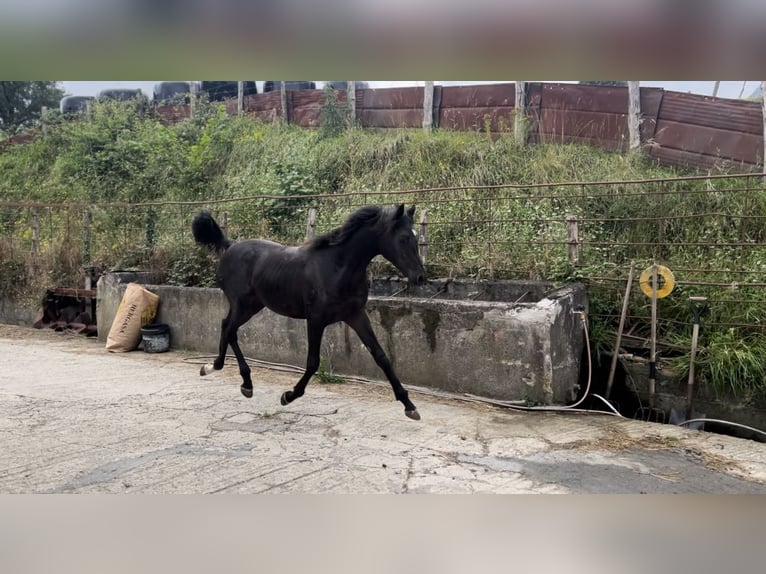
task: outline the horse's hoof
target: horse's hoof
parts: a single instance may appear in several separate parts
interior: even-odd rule
[[[286,406],[290,402],[289,397],[289,391],[285,391],[281,396],[280,402],[282,406]]]
[[[202,366],[200,370],[200,376],[204,376],[209,374],[213,372],[214,368],[212,363],[208,363],[208,364]]]
[[[252,398],[253,394],[253,389],[248,387],[240,386],[241,393],[247,398]]]
[[[412,409],[414,410],[405,410],[405,415],[409,418],[415,420],[420,420],[421,417],[416,409]]]

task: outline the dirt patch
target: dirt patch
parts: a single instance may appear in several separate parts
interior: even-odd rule
[[[742,472],[743,468],[739,463],[706,451],[688,445],[683,438],[654,434],[648,434],[641,436],[632,436],[617,426],[606,426],[604,430],[604,435],[595,440],[579,440],[555,446],[560,450],[627,452],[639,450],[646,451],[661,451],[672,452],[699,463],[711,470],[722,472]]]

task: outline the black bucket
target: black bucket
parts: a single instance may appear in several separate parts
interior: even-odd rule
[[[150,324],[141,328],[144,351],[148,353],[159,353],[168,351],[170,347],[170,327],[166,324]]]

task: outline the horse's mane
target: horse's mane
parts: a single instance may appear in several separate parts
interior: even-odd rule
[[[309,241],[307,245],[312,248],[317,249],[328,247],[341,245],[351,238],[356,232],[365,227],[375,227],[390,217],[391,208],[383,208],[376,206],[365,206],[352,213],[341,226],[333,230],[320,235]]]

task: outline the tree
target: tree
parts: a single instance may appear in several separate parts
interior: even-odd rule
[[[0,132],[12,134],[39,121],[41,115],[42,107],[57,108],[61,99],[64,95],[64,91],[58,88],[55,81],[34,81],[30,82],[12,81],[0,81]]]

